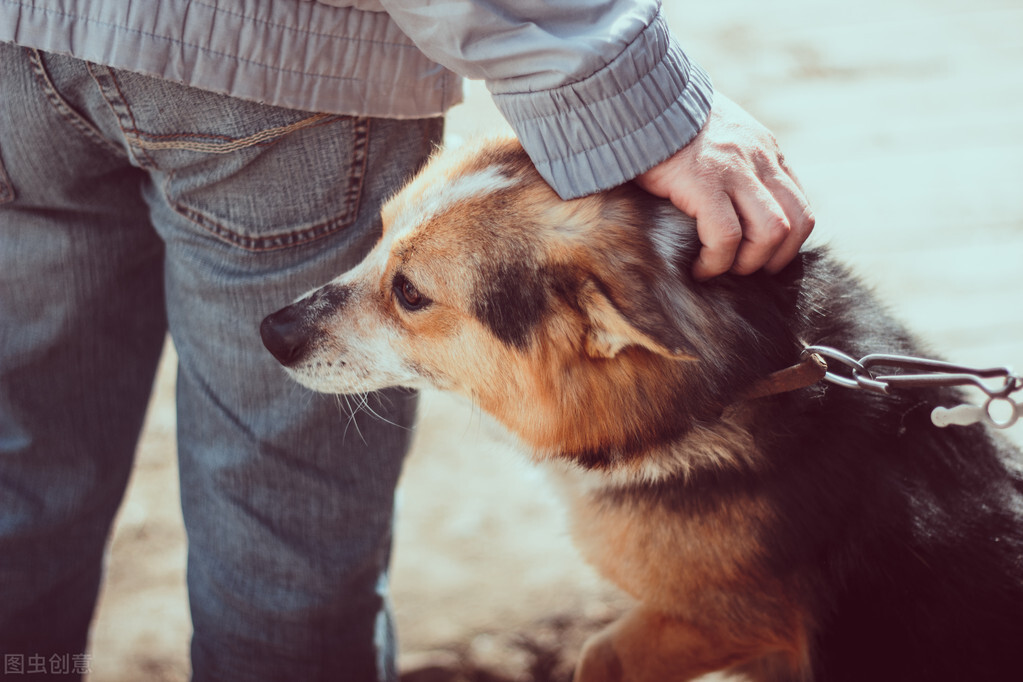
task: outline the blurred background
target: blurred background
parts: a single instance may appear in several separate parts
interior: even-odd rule
[[[709,71],[716,85],[773,130],[810,197],[818,222],[813,242],[830,244],[933,349],[962,364],[1023,366],[1023,9],[1019,0],[863,0],[855,3],[814,0],[718,0],[711,2],[665,0],[665,12],[688,53]],[[419,680],[561,680],[581,637],[619,611],[624,600],[580,562],[570,544],[561,507],[542,476],[504,443],[500,430],[472,408],[446,396],[424,395],[417,438],[401,484],[392,591],[400,630],[403,666]],[[153,398],[133,480],[112,540],[106,584],[91,639],[91,682],[188,680],[189,621],[184,583],[185,543],[178,506],[173,409],[174,355],[168,348]],[[480,84],[472,83],[465,104],[452,111],[447,128],[450,143],[506,127]],[[1008,433],[1023,444],[1023,424]]]

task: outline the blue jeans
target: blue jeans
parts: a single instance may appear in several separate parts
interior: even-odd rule
[[[177,405],[182,508],[188,536],[188,583],[193,624],[192,661],[195,680],[393,680],[394,641],[386,596],[394,488],[407,446],[416,397],[399,391],[369,397],[382,419],[360,412],[351,424],[336,398],[311,393],[290,382],[261,344],[258,329],[262,317],[357,263],[379,235],[378,205],[425,161],[441,134],[441,119],[402,121],[319,115],[259,105],[73,59],[0,44],[0,654],[62,656],[83,652],[101,577],[105,542],[126,484],[163,340],[169,329],[178,354]]]

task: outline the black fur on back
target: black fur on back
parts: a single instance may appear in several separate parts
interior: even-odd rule
[[[762,446],[769,464],[767,471],[710,471],[649,487],[636,494],[655,495],[681,510],[748,492],[766,493],[783,521],[769,529],[764,569],[773,575],[798,576],[806,585],[816,621],[812,646],[812,679],[818,682],[870,682],[895,681],[999,682],[1023,678],[1023,459],[1017,450],[982,426],[937,428],[929,421],[931,408],[963,403],[959,390],[938,388],[895,390],[887,397],[821,383],[809,388],[761,399]],[[727,293],[752,331],[745,336],[765,340],[755,347],[735,349],[738,368],[718,380],[736,388],[752,376],[794,363],[797,341],[835,347],[857,358],[871,352],[933,356],[879,305],[872,293],[821,250],[804,253],[779,276],[723,277],[706,285]]]

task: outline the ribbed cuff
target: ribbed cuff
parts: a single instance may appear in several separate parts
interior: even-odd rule
[[[589,78],[554,89],[536,92],[495,94],[494,99],[543,177],[565,199],[575,198],[620,185],[662,162],[693,139],[705,123],[711,107],[713,88],[706,73],[687,58],[668,28],[661,14],[614,60]]]

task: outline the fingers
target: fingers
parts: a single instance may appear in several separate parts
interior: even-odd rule
[[[773,274],[779,271],[795,258],[800,248],[815,227],[815,218],[811,209],[802,194],[798,194],[783,206],[790,225],[788,233],[764,267],[766,271]]]
[[[765,268],[769,273],[778,272],[794,258],[802,245],[815,227],[815,218],[804,192],[797,178],[785,165],[783,159],[778,159],[783,172],[775,175],[768,185],[788,219],[790,230],[770,260],[766,263]]]
[[[793,259],[814,227],[813,214],[802,191],[794,180],[779,168],[777,173],[767,174],[768,178],[764,183],[754,176],[747,177],[741,188],[713,193],[711,199],[695,211],[698,232],[703,247],[692,272],[697,279],[704,280],[730,271],[736,274],[750,274],[762,268],[771,274],[779,271]]]
[[[787,215],[770,191],[761,183],[754,183],[752,187],[735,195],[734,200],[740,214],[743,227],[743,236],[730,271],[736,274],[750,274],[764,267],[773,257],[790,232],[790,225]]]
[[[713,194],[707,204],[697,207],[694,212],[697,223],[697,230],[702,246],[696,262],[693,267],[693,276],[699,280],[705,280],[726,272],[732,267],[737,251],[743,239],[743,230],[730,196],[724,191]]]
[[[751,189],[736,196],[744,230],[744,239],[739,249],[732,271],[738,274],[748,274],[763,268],[770,273],[776,273],[793,260],[815,226],[815,219],[802,189],[790,174],[779,167],[772,173],[762,173],[763,184],[758,183]]]

